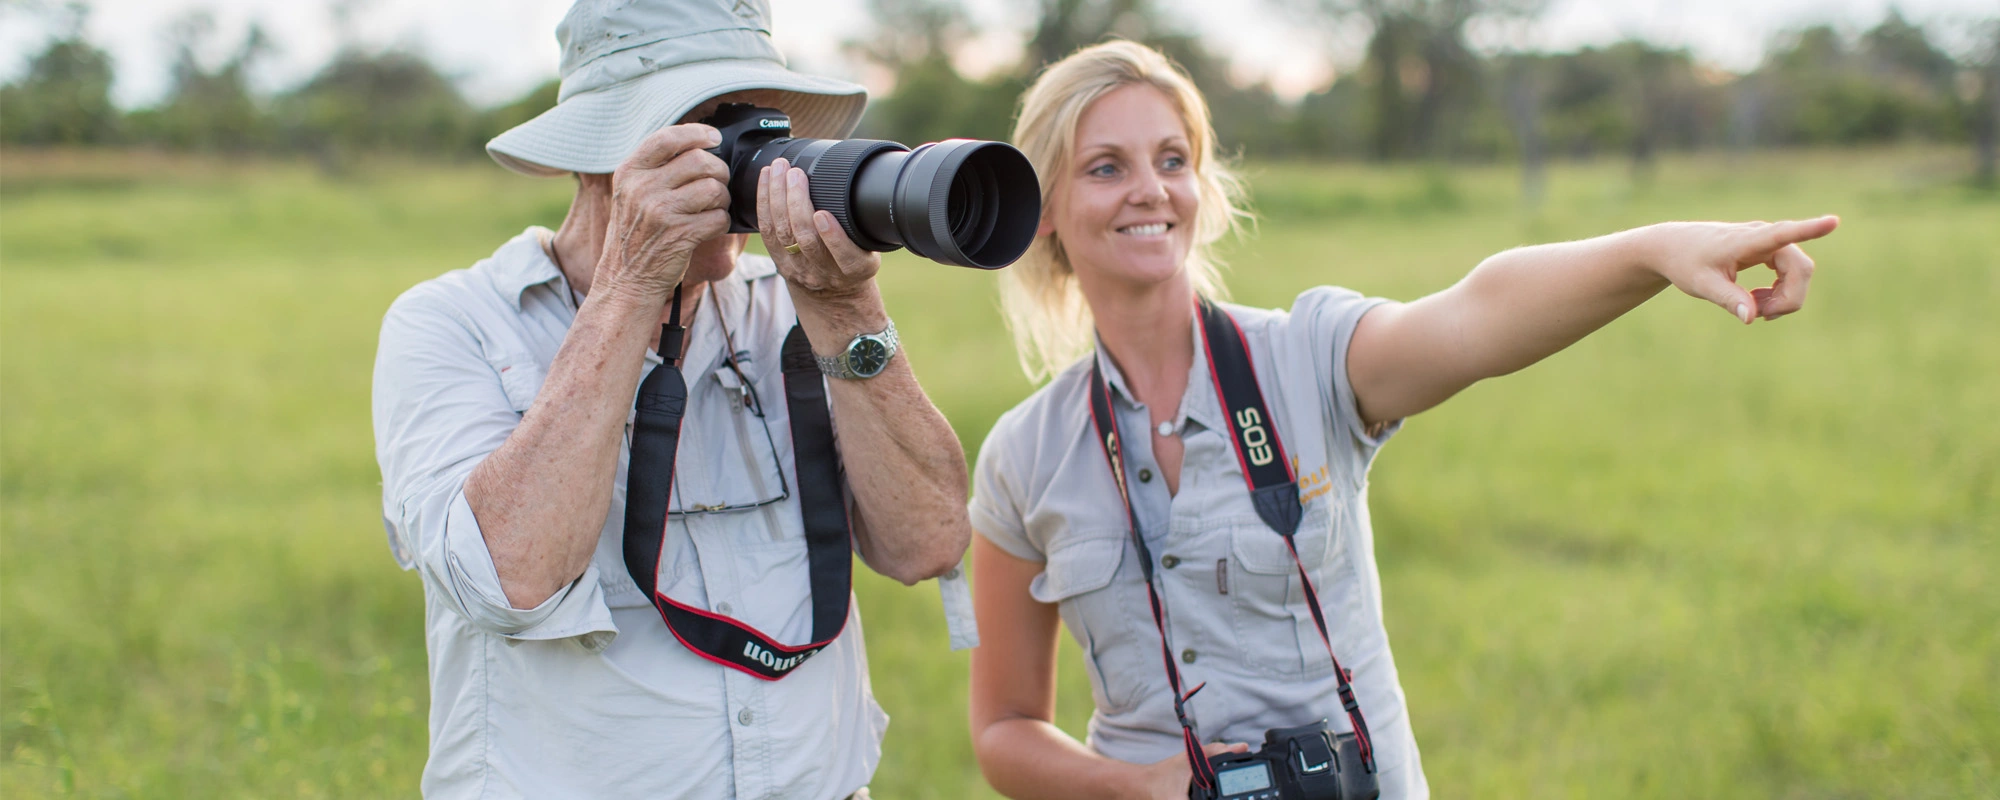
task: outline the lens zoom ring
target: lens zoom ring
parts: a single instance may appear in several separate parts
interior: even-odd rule
[[[859,228],[850,209],[853,193],[853,185],[862,163],[875,154],[884,150],[906,150],[904,146],[896,142],[883,140],[851,139],[839,141],[820,155],[810,169],[809,195],[815,209],[828,211],[836,218],[851,241],[866,250],[883,250],[892,248],[887,243],[875,241]]]

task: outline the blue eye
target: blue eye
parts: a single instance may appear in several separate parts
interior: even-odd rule
[[[1091,169],[1088,173],[1093,176],[1106,178],[1115,176],[1117,170],[1115,165],[1107,163]]]
[[[1169,156],[1163,163],[1163,167],[1170,171],[1177,171],[1186,167],[1187,164],[1186,159],[1178,156]]]

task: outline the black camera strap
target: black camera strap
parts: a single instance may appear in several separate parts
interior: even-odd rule
[[[688,392],[678,362],[685,329],[679,323],[680,292],[677,288],[659,349],[664,360],[639,387],[630,450],[623,545],[626,568],[679,642],[706,659],[768,681],[783,678],[838,637],[848,617],[852,579],[851,538],[824,384],[805,333],[796,324],[785,339],[781,357],[808,560],[813,612],[811,642],[788,646],[740,621],[677,602],[657,590],[657,574],[663,545],[680,428]]]
[[[1101,444],[1119,491],[1127,509],[1129,536],[1137,552],[1149,599],[1152,616],[1159,634],[1163,662],[1173,695],[1175,713],[1183,732],[1183,741],[1195,785],[1205,790],[1213,787],[1216,779],[1186,712],[1185,704],[1202,686],[1183,692],[1182,682],[1164,626],[1164,606],[1155,586],[1152,554],[1141,533],[1137,515],[1130,498],[1122,456],[1123,450],[1108,391],[1098,363],[1094,360],[1090,410]]]
[[[1316,590],[1297,550],[1295,536],[1304,514],[1296,480],[1258,384],[1246,341],[1232,317],[1204,297],[1197,300],[1204,351],[1214,389],[1229,422],[1231,440],[1259,517],[1285,540],[1299,574],[1311,615],[1334,668],[1338,695],[1352,725],[1366,771],[1375,772],[1372,741],[1351,684],[1352,674],[1335,657]],[[1196,785],[1206,790],[1215,778],[1200,750],[1199,741],[1187,719],[1184,704],[1194,692],[1181,693],[1181,679],[1166,638],[1161,602],[1154,584],[1153,558],[1141,535],[1123,467],[1119,433],[1101,368],[1093,361],[1091,416],[1128,514],[1130,535],[1139,555],[1170,684],[1176,696],[1175,711],[1182,726]]]

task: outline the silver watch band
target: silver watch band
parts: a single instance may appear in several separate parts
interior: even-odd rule
[[[841,352],[833,356],[815,355],[816,363],[822,374],[830,377],[849,380],[872,378],[883,370],[899,349],[899,337],[892,319],[884,330],[878,333],[856,335]]]

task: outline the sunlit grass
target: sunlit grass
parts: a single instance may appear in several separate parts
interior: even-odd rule
[[[1586,236],[1663,218],[1767,218],[1841,212],[1843,229],[1811,250],[1821,265],[1807,314],[1744,329],[1700,301],[1665,296],[1546,364],[1478,388],[1411,422],[1379,459],[1371,490],[1389,626],[1431,782],[1439,797],[1960,797],[1989,795],[2000,776],[2000,422],[2000,201],[1953,185],[1960,154],[1917,151],[1668,160],[1642,185],[1618,162],[1557,167],[1540,210],[1522,211],[1511,170],[1250,164],[1262,220],[1256,238],[1230,248],[1236,299],[1276,307],[1320,282],[1406,299],[1446,286],[1488,253],[1525,242]],[[526,224],[559,222],[569,185],[512,177],[493,167],[377,163],[331,178],[303,165],[10,151],[0,155],[0,761],[4,796],[347,796],[412,795],[426,750],[422,598],[415,576],[395,570],[383,542],[367,400],[376,326],[389,300],[414,282],[476,260]],[[949,653],[933,588],[908,589],[861,572],[875,691],[893,718],[876,792],[881,797],[960,797],[983,792],[964,727],[964,655]],[[920,377],[973,451],[994,419],[1027,393],[993,303],[992,276],[893,256],[884,288]],[[1089,693],[1075,661],[1065,661],[1061,722],[1080,733]]]

